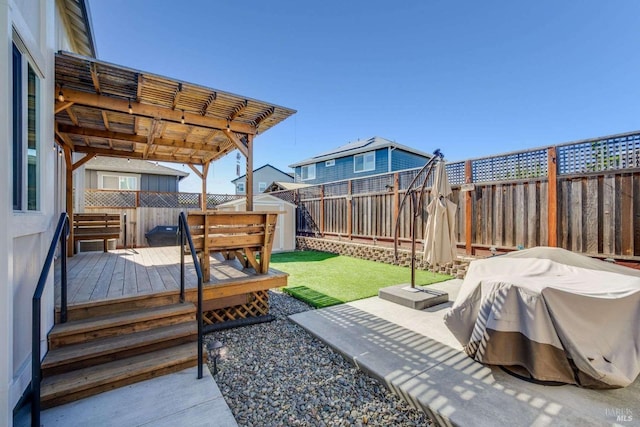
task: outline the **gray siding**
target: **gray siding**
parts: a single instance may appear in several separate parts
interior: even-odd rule
[[[140,189],[141,191],[160,192],[178,192],[178,181],[175,176],[159,175],[147,175],[145,174],[141,176]]]
[[[156,175],[142,174],[140,180],[140,191],[161,192],[179,192],[179,187],[177,176],[161,175]],[[99,189],[98,180],[98,171],[94,170],[85,170],[85,189]],[[117,172],[105,172],[106,173],[114,175],[120,174]]]
[[[336,158],[334,166],[327,166],[325,161],[316,163],[316,179],[302,181],[301,176],[302,165],[295,168],[295,178],[296,182],[312,184],[317,184],[357,178],[389,172],[388,148],[383,148],[375,151],[375,162],[376,166],[374,170],[357,173],[354,172],[354,156],[352,155],[340,158]],[[391,172],[395,171],[409,169],[423,166],[429,160],[425,157],[404,151],[399,149],[392,150],[391,163]]]
[[[259,188],[260,182],[265,183],[265,187],[269,185],[275,181],[286,182],[293,182],[293,178],[289,175],[283,173],[273,168],[269,167],[265,167],[254,171],[253,178],[253,193],[256,194],[260,193]],[[233,181],[236,189],[235,190],[236,194],[246,194],[244,193],[238,193],[237,188],[237,182],[246,182],[246,176],[239,179]]]

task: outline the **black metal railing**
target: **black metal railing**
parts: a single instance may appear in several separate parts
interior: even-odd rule
[[[66,240],[69,234],[69,218],[66,213],[62,213],[60,217],[49,248],[32,300],[32,368],[31,391],[32,396],[31,415],[31,425],[40,427],[40,416],[41,404],[40,400],[41,370],[41,352],[40,348],[41,334],[41,299],[54,258],[56,248],[58,243],[60,243],[61,253],[61,301],[60,322],[65,323],[67,319],[67,249]]]
[[[203,375],[203,336],[202,313],[203,285],[203,277],[202,272],[195,249],[192,238],[184,212],[179,213],[180,254],[181,263],[180,288],[180,301],[185,302],[185,272],[184,247],[187,242],[192,256],[197,277],[198,288],[197,309],[196,313],[198,333],[198,379],[201,379]]]

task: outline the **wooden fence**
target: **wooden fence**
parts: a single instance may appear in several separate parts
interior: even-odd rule
[[[640,260],[640,131],[548,147],[447,164],[448,177],[453,189],[452,199],[457,205],[457,228],[458,244],[468,255],[494,248],[500,251],[537,246],[557,246],[585,254],[622,259]],[[400,202],[409,184],[419,169],[411,170],[315,186],[272,194],[298,204],[297,235],[336,236],[348,239],[361,238],[391,241]],[[409,241],[410,210],[407,206],[399,215],[401,241]],[[425,224],[427,213],[423,211],[419,222]],[[422,230],[420,226],[415,236],[422,240]],[[425,208],[430,199],[426,193]]]
[[[180,212],[186,212],[194,210],[200,210],[200,201],[201,195],[197,193],[171,193],[134,191],[102,190],[86,189],[85,194],[85,204],[84,211],[88,213],[96,212],[121,214],[123,227],[121,237],[116,244],[120,247],[126,246],[130,247],[147,246],[145,234],[157,226],[172,225],[177,225]],[[207,194],[207,209],[213,209],[222,203],[244,197],[245,196],[211,194]],[[124,233],[126,223],[126,237]]]

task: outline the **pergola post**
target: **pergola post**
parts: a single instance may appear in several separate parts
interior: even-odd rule
[[[202,171],[202,177],[201,175],[202,183],[201,209],[202,211],[206,211],[208,206],[207,199],[207,179],[210,162],[207,162],[203,164]]]
[[[253,211],[253,134],[247,134],[246,139],[247,144],[246,145],[247,149],[246,162],[246,182],[245,186],[246,192],[246,211]]]

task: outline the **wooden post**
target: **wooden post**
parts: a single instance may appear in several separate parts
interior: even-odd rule
[[[204,212],[202,217],[203,233],[203,249],[201,263],[203,279],[203,282],[210,282],[210,252],[208,235],[209,233],[209,215]],[[205,168],[203,168],[203,173],[204,175]],[[205,194],[205,201],[206,199],[206,192]]]
[[[247,143],[246,172],[246,180],[245,184],[246,194],[246,211],[253,211],[253,135],[248,133],[246,137]]]
[[[557,247],[557,238],[558,234],[557,221],[557,172],[556,147],[551,147],[547,149],[548,155],[548,196],[547,200],[548,212],[548,246],[553,247]]]
[[[206,211],[208,209],[207,205],[207,178],[210,162],[207,162],[203,164],[202,169],[202,173],[201,177],[202,181],[201,207],[202,211]]]
[[[349,240],[352,240],[352,180],[347,180],[347,195],[346,199],[347,203],[347,233]]]
[[[472,255],[473,251],[472,246],[472,196],[471,191],[466,191],[465,195],[465,251],[467,255]],[[470,159],[465,162],[465,183],[473,183],[472,164]]]
[[[399,214],[399,204],[400,206],[399,192],[400,182],[399,177],[399,173],[395,171],[394,175],[393,192],[393,218],[396,222],[400,221]],[[395,230],[396,224],[392,221],[392,230]]]
[[[65,196],[66,210],[70,221],[69,234],[69,238],[67,242],[67,257],[73,257],[75,247],[74,242],[73,217],[73,171],[72,152],[68,146],[64,145],[63,147],[65,162],[65,187],[66,192]]]
[[[320,215],[319,228],[319,232],[321,236],[324,236],[325,224],[325,220],[324,209],[325,205],[324,200],[324,185],[320,185]]]

